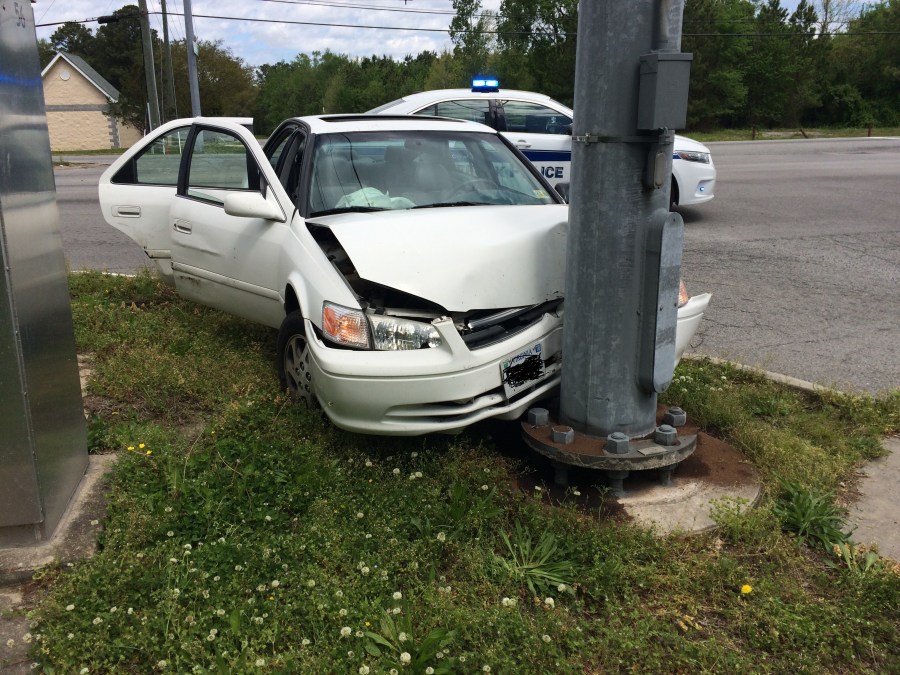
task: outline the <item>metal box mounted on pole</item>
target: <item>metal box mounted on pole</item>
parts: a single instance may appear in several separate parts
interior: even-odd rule
[[[0,213],[0,413],[0,546],[30,544],[51,537],[84,474],[88,463],[86,431],[58,214],[32,6],[28,3],[7,3],[0,5]]]

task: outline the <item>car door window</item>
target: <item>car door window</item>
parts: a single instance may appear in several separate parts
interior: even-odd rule
[[[224,202],[224,196],[219,191],[246,190],[260,190],[259,170],[251,154],[238,136],[222,130],[200,129],[194,138],[188,169],[187,196],[220,204]]]
[[[177,128],[161,136],[148,145],[144,150],[119,170],[113,178],[111,182],[119,184],[139,184],[173,186],[177,185],[182,155],[186,147],[190,130],[189,126]]]
[[[486,99],[463,99],[438,102],[417,112],[416,115],[433,115],[469,121],[473,121],[491,126],[490,100]]]
[[[502,105],[507,127],[507,131],[523,133],[554,134],[562,135],[571,133],[571,118],[549,107],[540,104],[522,101],[504,101]]]

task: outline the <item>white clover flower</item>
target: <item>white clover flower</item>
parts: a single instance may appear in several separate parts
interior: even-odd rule
[[[103,622],[102,618],[98,617],[95,617],[92,622],[94,625],[98,625],[102,623],[104,623]]]
[[[130,606],[127,610],[127,614],[130,615],[132,615],[134,612],[133,608],[131,607]]]
[[[226,543],[226,539],[223,537],[221,537],[217,539],[218,544],[219,543],[222,544]]]
[[[352,631],[350,627],[346,626],[341,628],[340,633],[341,637],[349,637],[352,633]]]
[[[369,667],[368,666],[364,664],[358,670],[359,675],[369,675],[370,671]]]
[[[402,593],[399,591],[397,591],[392,594],[393,599],[398,601],[402,599]]]
[[[272,588],[276,588],[280,586],[280,581],[278,580],[273,580],[271,583]]]
[[[213,581],[216,582],[220,581],[221,576],[217,575],[213,577]]]
[[[363,566],[361,569],[361,573],[364,575],[368,575],[370,572],[370,568],[367,566]]]
[[[175,557],[169,559],[170,564],[171,563],[176,564],[178,563],[178,561]]]
[[[389,670],[389,675],[398,675],[398,670],[395,668],[393,668]]]
[[[252,621],[257,625],[261,625],[264,621],[263,617],[258,616],[254,617],[253,617]]]
[[[485,665],[482,667],[482,671],[486,673],[487,673],[491,672],[491,668],[489,665]]]
[[[402,652],[400,656],[400,663],[405,666],[405,665],[409,665],[411,662],[411,657],[410,653],[406,652]]]
[[[483,484],[480,489],[483,491],[487,491],[489,488],[489,486],[487,484]]]
[[[459,658],[459,662],[461,663],[465,663],[466,659],[467,658],[463,655],[462,654]]]
[[[343,617],[346,616],[347,616],[348,612],[346,608],[341,608],[339,611],[339,616]]]
[[[303,646],[307,646],[311,644],[311,641],[307,638],[303,638],[301,641],[301,645]]]
[[[265,666],[265,659],[261,658],[258,658],[255,662],[256,667],[261,667]]]
[[[365,465],[366,467],[370,467],[373,466],[373,462],[372,464],[371,460],[366,460]],[[368,668],[366,668],[366,669],[368,673]]]
[[[307,582],[307,586],[310,588],[314,588],[316,584],[315,580],[312,580],[312,579]]]
[[[581,496],[581,492],[580,491],[576,489],[577,490],[573,490],[573,495],[577,497],[577,496]]]
[[[361,519],[364,517],[364,513],[360,511],[356,515],[357,519]]]
[[[551,642],[551,638],[549,635],[545,634],[543,636],[542,634],[542,639],[545,643],[549,643]]]
[[[558,591],[561,592],[565,592],[567,588],[567,587],[564,583],[560,583],[557,588]]]
[[[84,667],[79,671],[80,675],[86,675],[90,672],[88,668],[86,667]]]
[[[65,607],[66,611],[70,611],[74,610],[75,606],[74,604],[70,604]]]
[[[90,524],[95,526],[99,524],[99,520],[95,519],[90,521]]]
[[[243,566],[239,564],[237,565],[235,565],[234,570],[237,571],[241,571],[243,570]]]
[[[161,660],[156,663],[158,668],[162,669],[166,668],[168,664],[166,660]]]
[[[166,506],[164,509],[164,511],[168,513],[172,511],[172,507],[170,506]]]
[[[265,584],[259,584],[256,589],[259,592],[263,592],[267,589],[266,588]]]
[[[74,639],[75,636],[73,632],[72,634],[71,632],[67,634],[67,639]]]
[[[442,542],[446,541],[446,534],[443,532],[439,532],[436,537],[437,541]]]
[[[174,536],[174,532],[171,530],[170,530],[166,533],[168,537],[172,537]]]
[[[364,633],[362,630],[358,630],[354,633],[357,638],[361,638],[364,637]]]
[[[434,673],[434,668],[430,666],[425,669],[425,675],[433,675]]]
[[[183,545],[183,549],[187,550],[188,551],[192,550],[193,547],[192,546],[190,543],[186,543],[188,544]]]
[[[391,472],[395,475],[399,475],[400,473],[400,469],[398,468],[394,468]]]
[[[15,639],[10,638],[10,639],[7,640],[7,647],[10,648],[14,647],[15,643]]]
[[[413,458],[415,458],[417,457],[419,453],[415,451],[413,451],[410,456]]]
[[[418,471],[414,474],[417,479],[421,479],[423,477],[423,473],[420,471]]]
[[[32,633],[28,632],[23,635],[22,640],[22,641],[26,643],[30,643],[33,638]]]
[[[266,515],[264,518],[264,519],[266,522],[270,522],[272,521],[272,517],[270,515]]]
[[[398,641],[401,642],[405,642],[408,638],[407,634],[405,632],[401,632],[398,636]]]
[[[544,603],[547,607],[551,608],[555,607],[555,602],[553,598],[552,597],[549,597],[545,598]]]
[[[396,615],[401,613],[401,608],[399,607],[395,607],[391,610],[392,614]]]
[[[221,608],[220,608],[216,610],[215,614],[220,617],[225,615],[225,610]]]

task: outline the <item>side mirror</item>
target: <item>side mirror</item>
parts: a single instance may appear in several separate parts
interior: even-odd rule
[[[270,202],[258,192],[251,192],[234,192],[227,195],[224,201],[224,210],[226,214],[239,217],[258,218],[280,222],[285,222],[286,217],[280,208]]]
[[[554,187],[555,191],[561,196],[565,203],[569,204],[569,190],[570,184],[567,182],[559,182]]]

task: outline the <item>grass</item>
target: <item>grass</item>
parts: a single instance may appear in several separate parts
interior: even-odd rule
[[[821,128],[767,129],[757,129],[756,140],[776,140],[813,138],[850,138],[871,136],[875,137],[886,136],[896,137],[900,136],[900,127],[873,127],[871,131],[867,128],[837,128],[819,127]],[[709,132],[688,130],[681,133],[700,142],[731,141],[748,141],[754,138],[752,129],[723,129]]]
[[[818,494],[837,490],[861,462],[877,454],[880,435],[900,428],[900,394],[882,399],[796,393],[743,371],[702,362],[684,364],[665,399],[682,405],[704,426],[741,448],[759,466],[772,496],[748,514],[729,501],[716,505],[716,533],[658,538],[628,522],[601,516],[576,493],[551,503],[542,489],[520,491],[515,478],[533,471],[506,424],[479,425],[458,436],[403,439],[365,437],[344,433],[287,400],[276,387],[273,332],[182,300],[148,276],[131,279],[89,273],[70,276],[77,343],[94,367],[89,394],[91,451],[119,454],[108,494],[108,515],[96,557],[67,569],[49,569],[41,576],[42,600],[33,612],[34,658],[47,673],[110,672],[460,673],[701,672],[889,672],[900,664],[900,575],[882,560],[852,549],[832,555],[784,531],[773,507],[782,481]]]

